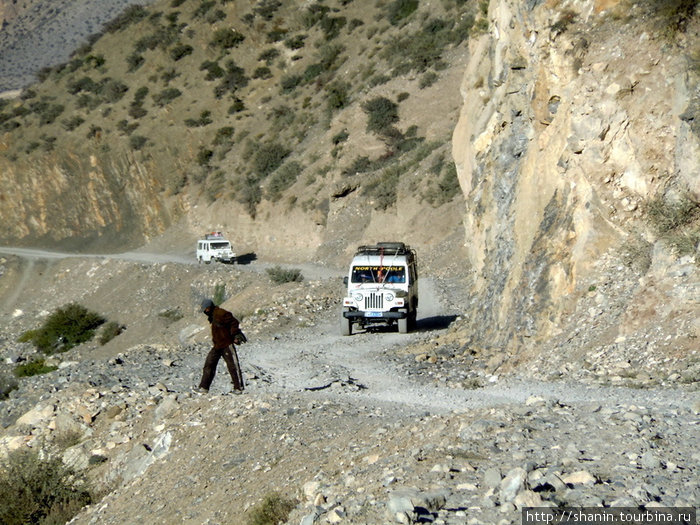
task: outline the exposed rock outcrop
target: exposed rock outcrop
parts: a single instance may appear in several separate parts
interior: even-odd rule
[[[109,249],[116,238],[120,238],[120,245],[137,242],[162,232],[169,224],[169,212],[164,202],[158,181],[153,176],[154,170],[129,153],[119,154],[81,156],[77,153],[57,152],[46,156],[44,164],[30,166],[23,162],[12,164],[3,163],[0,173],[0,185],[2,189],[3,214],[20,220],[1,221],[0,236],[6,239],[15,239],[17,243],[48,247],[61,246],[68,248],[78,248],[90,244],[95,248]]]
[[[464,104],[454,135],[453,151],[466,200],[466,246],[475,272],[474,299],[470,312],[476,340],[514,348],[527,339],[538,340],[555,334],[572,307],[602,255],[639,235],[651,244],[657,241],[642,220],[642,203],[669,190],[698,197],[698,135],[692,130],[695,81],[688,70],[683,41],[676,47],[651,31],[652,23],[641,11],[622,15],[620,2],[585,2],[554,10],[545,3],[502,0],[490,3],[490,31],[472,42],[472,56],[462,84]],[[623,16],[634,16],[643,23],[621,23]]]

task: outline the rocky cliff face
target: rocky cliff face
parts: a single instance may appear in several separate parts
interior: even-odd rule
[[[471,315],[476,339],[514,348],[524,341],[555,335],[581,295],[596,287],[591,274],[605,254],[635,242],[669,253],[643,221],[644,204],[658,195],[690,195],[696,204],[700,195],[698,168],[698,135],[693,133],[691,113],[697,85],[682,48],[693,40],[681,37],[680,47],[672,46],[655,31],[652,22],[623,2],[580,2],[565,9],[550,10],[549,3],[501,0],[490,4],[490,32],[472,42],[472,56],[462,84],[464,104],[454,135],[453,151],[466,201],[466,244],[475,278]]]
[[[58,246],[77,249],[90,244],[95,249],[111,249],[115,239],[120,239],[120,246],[141,242],[150,235],[160,232],[168,225],[169,212],[163,200],[158,183],[153,176],[153,169],[128,154],[118,155],[80,155],[76,153],[57,152],[46,156],[45,161],[38,165],[28,165],[24,162],[4,164],[0,170],[3,216],[21,220],[3,220],[0,230],[0,236],[24,244],[49,248]]]

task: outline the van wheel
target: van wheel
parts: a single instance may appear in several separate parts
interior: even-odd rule
[[[352,323],[350,319],[349,318],[345,318],[341,312],[340,325],[340,329],[341,335],[346,336],[350,336],[352,333]]]

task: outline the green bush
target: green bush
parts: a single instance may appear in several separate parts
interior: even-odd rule
[[[646,205],[647,218],[662,240],[666,241],[679,255],[689,255],[696,252],[700,238],[700,204],[691,199],[687,194],[677,199],[672,199],[659,196],[649,201]]]
[[[320,26],[324,34],[325,40],[331,40],[335,38],[339,35],[342,28],[346,26],[348,20],[344,17],[331,17],[325,16],[320,22]]]
[[[95,93],[98,89],[98,84],[89,77],[85,76],[79,79],[70,81],[67,83],[66,88],[69,93],[74,95],[82,91]]]
[[[271,268],[266,269],[266,271],[271,280],[276,284],[282,284],[290,282],[299,282],[303,281],[303,276],[301,270],[297,269],[285,269],[280,266],[276,266]]]
[[[268,79],[272,78],[273,74],[269,67],[265,66],[262,66],[255,69],[252,76],[255,79]]]
[[[207,71],[207,75],[205,76],[205,80],[212,81],[221,78],[225,75],[225,70],[215,61],[207,60],[200,65],[200,71]]]
[[[245,36],[232,28],[222,28],[215,31],[212,39],[210,42],[210,46],[219,48],[224,50],[233,48],[237,46],[245,40]]]
[[[198,6],[193,13],[193,18],[201,18],[205,16],[216,4],[216,0],[202,0]]]
[[[39,117],[39,125],[41,126],[53,123],[64,111],[64,106],[59,104],[51,104],[45,101],[42,101],[31,104],[30,109],[36,113]]]
[[[366,156],[356,157],[352,164],[343,170],[342,173],[345,176],[352,176],[361,173],[366,173],[372,171],[374,168],[372,161]]]
[[[241,181],[237,185],[235,194],[238,201],[245,205],[246,210],[251,217],[255,218],[257,209],[257,205],[261,202],[262,194],[258,178],[250,175],[248,175]]]
[[[685,195],[682,199],[675,200],[667,199],[662,196],[658,196],[647,203],[647,209],[648,217],[655,228],[659,233],[668,233],[693,222],[700,212],[700,205]]]
[[[68,131],[73,131],[83,123],[86,121],[81,117],[76,115],[68,119],[63,120],[62,124],[64,128]]]
[[[387,16],[390,23],[395,26],[399,24],[404,19],[408,17],[416,11],[419,4],[419,0],[395,0],[386,6]]]
[[[215,87],[214,92],[216,98],[221,98],[228,93],[233,94],[240,88],[247,86],[249,79],[245,74],[245,70],[237,66],[233,60],[229,60],[226,65],[226,69],[218,85]]]
[[[350,95],[349,95],[351,87],[347,82],[336,81],[325,87],[326,94],[327,108],[331,113],[347,107],[350,101]]]
[[[145,86],[144,86],[137,89],[134,94],[134,98],[133,103],[138,105],[142,104],[145,100],[145,99],[149,92],[149,88]]]
[[[270,66],[273,62],[280,54],[279,50],[275,48],[271,48],[262,52],[258,57],[258,61],[265,61],[266,65]]]
[[[211,117],[211,111],[205,110],[200,113],[199,119],[195,119],[187,118],[184,122],[187,127],[203,127],[207,125],[212,123],[213,121]]]
[[[419,82],[419,88],[424,89],[433,85],[437,81],[439,77],[436,73],[432,71],[427,71],[421,78]]]
[[[125,327],[114,321],[110,321],[105,324],[101,331],[99,341],[100,345],[104,345],[119,335],[124,331]]]
[[[137,53],[142,53],[147,50],[154,50],[159,45],[160,41],[160,35],[156,33],[149,35],[145,36],[136,41],[134,45],[134,51]]]
[[[435,18],[429,19],[423,23],[420,29],[413,33],[409,33],[396,38],[389,42],[382,52],[382,57],[388,61],[394,70],[394,74],[403,74],[413,71],[423,72],[438,63],[443,52],[448,45],[460,42],[470,30],[474,20],[470,17],[466,17],[466,21],[456,29],[454,29],[454,21]]]
[[[95,329],[104,323],[105,319],[98,314],[90,311],[78,304],[72,303],[56,310],[51,314],[39,329],[26,332],[20,336],[20,341],[33,343],[35,347],[44,353],[51,354],[58,352],[64,352],[77,345],[92,339]]]
[[[284,45],[291,50],[296,50],[300,49],[304,47],[307,35],[296,35],[296,36],[289,38],[285,40]]]
[[[287,498],[276,492],[274,492],[266,495],[262,502],[252,508],[250,514],[248,525],[276,525],[279,523],[286,522],[290,513],[297,505],[297,501],[292,499]]]
[[[172,308],[160,311],[158,314],[159,317],[165,321],[168,325],[178,321],[184,317],[184,315],[177,306],[176,308]]]
[[[167,88],[159,93],[154,95],[153,96],[154,103],[161,107],[162,107],[168,104],[176,98],[182,95],[182,92],[176,88]]]
[[[148,141],[147,137],[139,135],[134,135],[129,137],[129,145],[132,150],[136,151],[140,151],[146,145]]]
[[[67,523],[83,507],[92,502],[92,498],[85,486],[84,478],[65,467],[60,459],[41,460],[36,451],[21,449],[9,454],[0,469],[0,521],[3,525],[48,524]]]
[[[304,169],[302,165],[299,162],[293,161],[285,164],[278,169],[271,177],[267,189],[267,195],[270,200],[274,202],[278,200],[286,189],[292,186]]]
[[[184,44],[179,44],[174,47],[170,52],[170,56],[173,61],[178,61],[187,56],[193,53],[194,49],[192,46]]]
[[[385,135],[392,128],[393,124],[399,121],[398,106],[397,104],[384,97],[377,97],[364,103],[362,108],[368,116],[367,131],[373,133],[380,135]]]
[[[234,128],[230,126],[224,126],[226,127],[219,128],[213,141],[214,146],[230,145],[233,142]]]
[[[58,367],[45,365],[45,359],[35,359],[19,365],[15,366],[14,371],[14,375],[17,377],[28,377],[45,374],[57,370]]]
[[[369,196],[373,201],[374,208],[380,210],[385,210],[396,204],[398,186],[401,173],[401,168],[398,166],[393,166],[382,171],[380,175],[373,180],[366,184],[363,190],[363,195]]]
[[[284,160],[292,151],[277,143],[269,143],[263,144],[255,151],[253,158],[253,167],[256,174],[263,178],[266,177],[278,168],[282,164]]]
[[[135,103],[132,103],[129,108],[128,113],[131,118],[137,120],[147,115],[148,111],[139,104]]]
[[[280,82],[281,90],[282,94],[287,94],[293,92],[302,82],[303,78],[299,75],[292,74],[283,76]]]
[[[217,305],[221,305],[226,299],[226,287],[224,283],[220,283],[215,285],[214,293],[213,294],[212,301]]]
[[[126,60],[128,67],[128,72],[135,72],[138,68],[142,66],[145,61],[144,57],[140,54],[135,52],[127,56]]]
[[[119,15],[110,22],[104,25],[105,31],[112,33],[126,29],[130,25],[144,19],[148,16],[148,11],[143,7],[139,5],[133,5],[128,7]]]

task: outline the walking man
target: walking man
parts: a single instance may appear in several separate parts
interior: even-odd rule
[[[203,369],[203,373],[199,387],[199,392],[208,392],[215,375],[219,360],[223,357],[232,379],[234,393],[242,393],[244,389],[244,383],[234,342],[234,336],[239,330],[239,321],[228,311],[215,305],[211,299],[204,299],[201,304],[202,312],[206,314],[211,325],[212,342],[213,346],[206,358]]]

